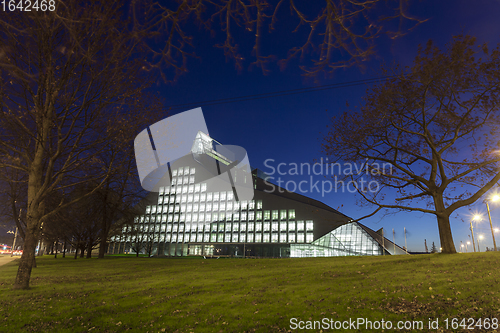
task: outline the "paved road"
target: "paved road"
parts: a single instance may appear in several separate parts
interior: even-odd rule
[[[17,256],[12,257],[9,255],[1,255],[0,258],[0,266],[1,266],[15,259],[19,259],[21,257]]]

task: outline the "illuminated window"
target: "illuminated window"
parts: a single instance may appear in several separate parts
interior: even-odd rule
[[[264,222],[264,231],[269,231],[270,229],[270,223],[268,222]]]
[[[310,243],[313,242],[313,234],[311,233],[307,233],[306,238],[306,242]]]
[[[205,220],[206,222],[210,222],[211,220],[211,213],[206,213],[205,216]]]
[[[185,184],[182,188],[182,193],[188,193],[188,186],[186,185]]]
[[[254,240],[254,235],[252,234],[248,234],[247,241],[248,242],[253,242]]]
[[[280,231],[286,231],[287,226],[287,222],[282,221],[281,223],[280,221]]]
[[[291,243],[295,243],[295,233],[289,233],[288,236],[288,242]]]
[[[262,230],[262,223],[255,223],[255,229],[258,233],[259,232]]]
[[[306,230],[309,231],[313,231],[313,221],[309,220],[307,221],[306,222]]]
[[[183,167],[179,168],[178,173],[179,176],[182,176],[183,174],[183,168],[181,168]]]
[[[233,227],[233,231],[239,231],[239,225],[238,223],[234,223]],[[225,224],[230,226],[232,224],[230,223]]]
[[[262,219],[262,212],[260,211],[258,211],[256,215],[256,219],[257,221],[261,221]]]
[[[198,212],[199,208],[199,205],[198,204],[194,204],[193,207],[193,212]]]
[[[227,200],[233,200],[234,196],[233,192],[231,191],[227,191]]]
[[[172,176],[175,176],[173,177],[177,176],[177,170],[173,170],[172,172]]]
[[[218,221],[218,214],[217,213],[213,213],[212,216],[212,221]]]
[[[185,214],[186,216],[186,222],[191,222],[191,218],[192,218],[191,214]]]
[[[196,233],[192,233],[190,236],[190,241],[192,242],[196,242]]]
[[[278,230],[278,222],[273,222],[272,225],[272,230],[273,232],[277,232]]]
[[[211,193],[207,193],[207,201],[212,201],[212,195],[214,195],[210,192]]]
[[[232,237],[232,242],[238,242],[238,234],[233,234]]]
[[[239,221],[239,213],[237,212],[233,214],[233,217],[234,221]]]
[[[210,236],[210,235],[211,234],[207,233],[205,234],[204,235],[204,242],[209,242]]]
[[[255,241],[256,243],[260,243],[262,239],[262,234],[258,233],[256,233],[255,236]]]
[[[288,222],[288,230],[291,231],[295,231],[295,222]]]
[[[186,212],[186,204],[182,204],[180,205],[181,209],[182,212]]]
[[[204,222],[205,220],[205,214],[203,213],[199,213],[198,220],[200,222]]]
[[[163,214],[162,217],[162,222],[167,222],[167,214]]]
[[[240,223],[240,231],[244,232],[245,230],[246,232],[246,223]]]
[[[194,196],[194,200],[195,202],[199,202],[200,196],[199,194],[195,194]]]
[[[159,196],[158,199],[158,203],[159,205],[163,204],[164,200],[163,196]]]
[[[188,189],[188,193],[193,193],[194,191],[194,185],[189,185]]]
[[[213,195],[213,200],[215,201],[219,201],[219,192],[214,192]]]
[[[246,200],[242,200],[241,203],[241,208],[242,210],[246,210],[248,206],[248,204]]]
[[[190,174],[193,175],[195,174],[195,168],[191,168],[190,170]]]
[[[206,192],[207,188],[207,187],[206,183],[202,183],[201,186],[201,192]]]
[[[224,236],[224,234],[220,233],[217,235],[217,242],[223,242]]]
[[[287,216],[287,211],[285,210],[281,210],[280,212],[280,216],[281,220],[286,220]]]
[[[233,209],[233,205],[232,201],[228,201],[226,205],[226,207],[227,211],[231,211]]]
[[[253,232],[254,230],[254,223],[248,223],[248,230],[249,232]]]
[[[192,217],[192,221],[194,222],[198,222],[198,214],[197,213],[193,213]]]
[[[304,243],[304,234],[302,233],[298,233],[297,238],[297,242],[300,243]]]
[[[257,201],[257,208],[258,210],[262,209],[262,201]]]
[[[193,195],[191,194],[189,195],[188,196],[188,200],[186,201],[191,202],[193,201]]]
[[[194,184],[195,178],[194,176],[190,176],[189,179],[189,184]]]
[[[184,222],[186,217],[186,215],[184,214],[180,214],[179,216],[179,220],[180,222]]]
[[[169,187],[165,187],[164,190],[164,194],[166,195],[170,194],[170,188]]]
[[[226,192],[220,192],[220,198],[221,202],[222,200],[226,200]]]
[[[246,242],[246,238],[244,233],[241,233],[240,236],[240,242]]]
[[[266,232],[263,236],[263,242],[265,243],[269,243],[270,241],[270,235],[267,233]]]
[[[225,242],[231,242],[231,234],[229,233],[225,235]]]
[[[297,221],[297,231],[304,231],[304,221]]]
[[[272,213],[272,218],[273,220],[277,220],[278,218],[278,210],[273,210]]]
[[[211,234],[210,237],[210,242],[216,242],[216,239],[217,235],[215,234]]]
[[[214,211],[218,211],[219,209],[219,203],[214,201],[213,205],[212,206],[212,210]]]
[[[189,177],[185,176],[183,179],[183,184],[186,185],[189,183]]]
[[[264,210],[264,220],[268,221],[269,219],[270,221],[270,211],[268,210]]]
[[[255,220],[254,217],[255,213],[252,211],[251,211],[248,213],[248,217],[249,221],[253,221]]]
[[[278,242],[278,233],[273,233],[272,236],[271,240],[273,241],[271,242]]]
[[[234,202],[234,210],[239,210],[240,206],[240,202],[239,201],[235,201],[237,202]]]
[[[190,169],[191,168],[187,166],[185,167],[184,168],[184,173],[185,175],[189,174]]]
[[[245,212],[241,212],[241,219],[242,221],[246,221],[247,219],[247,213]]]
[[[248,203],[248,209],[251,210],[255,209],[255,202],[254,200],[250,200]]]
[[[177,178],[173,178],[171,184],[173,186],[175,186],[177,181]]]
[[[212,211],[212,204],[208,202],[206,204],[206,211]]]
[[[204,193],[203,192],[200,196],[200,201],[206,201],[206,194]]]
[[[221,220],[225,220],[225,212],[220,212],[219,215],[219,219]]]
[[[200,184],[195,184],[195,192],[200,192]]]
[[[146,206],[146,214],[150,214],[151,210],[151,206]]]
[[[290,209],[289,212],[289,217],[288,215],[289,220],[294,220],[295,218],[295,211],[294,209]]]
[[[202,202],[199,206],[199,211],[201,212],[205,211],[205,204],[203,203]]]

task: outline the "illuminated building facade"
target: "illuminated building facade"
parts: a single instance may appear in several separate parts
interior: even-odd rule
[[[266,175],[257,169],[233,168],[230,172],[231,181],[225,189],[214,183],[213,171],[206,167],[208,163],[216,161],[214,168],[220,175],[222,166],[232,165],[231,159],[215,152],[206,136],[197,136],[191,153],[178,160],[168,169],[169,186],[159,188],[159,192],[152,192],[142,201],[143,213],[136,217],[134,223],[123,228],[123,233],[112,238],[108,252],[113,253],[133,252],[139,241],[149,246],[152,254],[160,256],[187,256],[191,255],[253,257],[311,257],[396,254],[407,254],[404,250],[372,230],[319,201],[288,191],[266,181]],[[253,190],[253,198],[249,200],[237,200],[238,194],[231,185],[236,182],[249,185]]]

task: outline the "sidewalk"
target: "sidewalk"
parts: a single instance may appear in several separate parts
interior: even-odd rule
[[[0,258],[0,266],[1,266],[15,259],[19,259],[21,257],[19,256],[15,256],[11,257],[10,255],[1,255]]]

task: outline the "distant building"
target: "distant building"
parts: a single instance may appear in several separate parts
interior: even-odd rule
[[[402,254],[406,254],[405,250],[390,241],[379,233],[374,231],[319,201],[286,190],[266,181],[267,175],[255,168],[250,173],[244,169],[231,169],[231,184],[221,191],[220,183],[215,186],[212,181],[214,171],[205,166],[215,162],[217,170],[232,163],[231,159],[216,153],[213,149],[200,147],[211,147],[212,143],[206,134],[196,138],[191,153],[178,160],[168,170],[169,186],[159,188],[159,192],[152,192],[142,201],[143,213],[135,218],[135,223],[124,227],[122,234],[112,238],[108,248],[109,253],[133,252],[143,242],[154,256],[189,256],[193,255],[218,256],[274,257],[315,257]],[[237,200],[233,182],[254,186],[253,200]],[[200,144],[200,138],[207,142]]]

